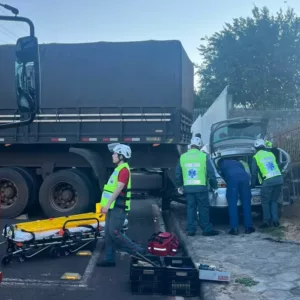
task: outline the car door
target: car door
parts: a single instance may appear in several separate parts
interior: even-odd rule
[[[279,159],[280,167],[281,171],[284,176],[288,173],[291,162],[291,158],[289,154],[287,152],[280,148],[277,149],[280,151]]]
[[[284,150],[283,149],[274,147],[270,149],[273,154],[275,155],[278,165],[283,176],[287,175],[287,173],[288,173],[291,161],[290,155]]]
[[[291,162],[291,158],[289,154],[284,150],[280,148],[273,148],[275,149],[275,153],[272,151],[275,154],[277,162],[279,166],[281,172],[284,178],[284,184],[282,190],[282,192],[278,201],[281,205],[289,205],[294,202],[293,201],[293,197],[291,197],[293,193],[291,193],[289,185],[290,185],[290,180],[291,180],[289,171],[290,169]]]

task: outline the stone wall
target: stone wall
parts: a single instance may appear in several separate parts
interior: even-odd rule
[[[245,116],[250,117],[263,117],[269,119],[267,138],[271,140],[275,146],[282,148],[289,153],[291,157],[293,162],[300,162],[300,111],[262,111],[254,110],[236,109],[232,109],[229,114],[230,118]]]
[[[236,109],[232,109],[229,114],[230,118],[237,117],[245,116],[250,117],[262,117],[269,118],[268,133],[272,134],[272,135],[285,132],[300,127],[300,111],[264,111],[254,110]]]

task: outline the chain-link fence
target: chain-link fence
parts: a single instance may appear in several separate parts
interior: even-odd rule
[[[292,203],[300,200],[300,163],[292,163],[287,174],[285,178],[284,191],[284,203],[288,203],[288,202]]]
[[[282,132],[276,133],[272,138],[274,145],[285,150],[287,152],[288,152],[291,157],[292,162],[295,163],[300,162],[300,127],[297,123],[297,125],[289,129]]]
[[[290,198],[291,202],[300,201],[300,127],[297,123],[296,125],[287,130],[274,134],[272,138],[274,146],[282,149],[290,155],[291,159],[291,163],[285,182],[285,196]]]

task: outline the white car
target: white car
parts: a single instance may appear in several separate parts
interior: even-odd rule
[[[210,143],[210,155],[213,162],[218,182],[217,194],[215,194],[211,191],[209,195],[210,206],[217,208],[227,207],[228,205],[226,197],[226,184],[218,172],[216,166],[217,160],[222,157],[230,157],[234,158],[238,157],[248,164],[251,171],[251,164],[255,150],[253,146],[254,142],[257,138],[264,138],[267,128],[268,123],[266,120],[259,118],[236,118],[216,123],[211,126]],[[288,153],[279,148],[272,148],[270,149],[276,157],[283,176],[286,175],[291,161]],[[257,206],[261,207],[261,188],[258,181],[257,186],[252,189],[252,206]],[[237,205],[241,206],[241,201],[239,200]],[[282,196],[280,202],[282,203]]]

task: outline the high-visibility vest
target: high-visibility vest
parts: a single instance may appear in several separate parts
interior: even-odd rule
[[[100,203],[101,207],[105,207],[110,199],[111,196],[116,189],[117,188],[119,171],[120,172],[123,168],[126,168],[129,172],[129,178],[125,199],[125,210],[128,211],[130,210],[131,192],[131,177],[129,165],[126,163],[122,163],[124,164],[121,164],[115,168],[106,185],[104,185]],[[111,204],[110,209],[112,209],[115,205],[115,201]],[[121,197],[123,196],[119,196],[117,197]]]
[[[250,175],[251,175],[250,168],[249,169],[249,164],[243,160],[238,161],[242,164],[246,172]]]
[[[183,178],[183,182],[184,186],[196,186],[198,185],[205,186],[207,185],[206,178],[207,171],[206,170],[206,161],[207,157],[206,154],[196,149],[192,149],[187,152],[181,155],[180,160],[180,165],[182,170]]]
[[[281,175],[281,173],[276,161],[276,159],[273,153],[267,151],[261,150],[254,155],[254,159],[255,159],[260,172],[258,173],[260,173],[258,177],[260,182],[261,184],[263,180],[269,179]]]

